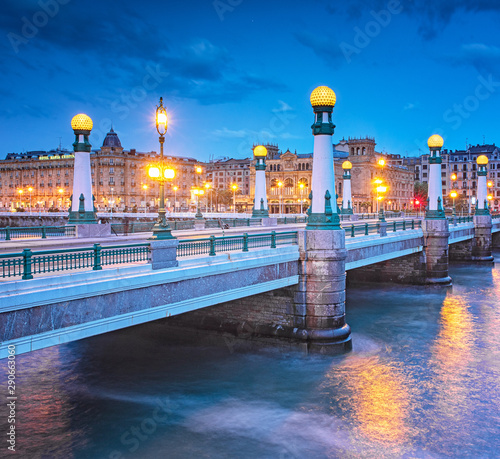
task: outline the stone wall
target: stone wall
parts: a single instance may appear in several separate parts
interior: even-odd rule
[[[473,240],[469,238],[469,240],[462,241],[457,243],[450,244],[449,249],[449,261],[471,261]]]
[[[402,257],[351,270],[347,271],[347,285],[358,282],[389,282],[403,284],[426,284],[426,262],[424,253],[420,252]]]
[[[244,298],[223,303],[199,310],[190,312],[169,318],[165,322],[166,326],[184,327],[230,333],[237,335],[265,333],[267,335],[277,330],[281,327],[294,327],[294,287],[289,287],[251,296]]]

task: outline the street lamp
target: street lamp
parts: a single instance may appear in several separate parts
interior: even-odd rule
[[[203,189],[201,188],[194,188],[193,192],[196,196],[197,200],[197,213],[196,211],[195,218],[198,219],[203,219],[203,216],[200,210],[199,201],[199,196],[201,196],[205,193]]]
[[[22,197],[23,191],[22,189],[18,189],[19,196],[20,200],[20,206],[22,209]]]
[[[142,187],[144,191],[144,200],[145,198],[144,205],[144,214],[146,214],[147,202],[147,192],[148,186],[145,184],[144,183]]]
[[[380,202],[379,219],[381,221],[385,221],[384,213],[384,209],[382,199],[383,201],[383,196],[379,195],[382,194],[386,192],[388,188],[387,186],[380,185],[376,188],[377,194],[377,202],[381,201]]]
[[[453,217],[456,217],[455,200],[458,194],[457,191],[453,190],[450,193],[450,197],[452,198],[453,204],[453,214],[452,212]]]
[[[378,178],[375,178],[374,183],[375,185],[379,185],[376,187],[377,195],[377,214],[379,211],[379,194],[378,187],[382,185],[383,182],[384,181]]]
[[[280,196],[279,213],[281,216],[282,212],[282,192],[283,182],[279,181],[277,184],[280,190]]]
[[[238,189],[238,185],[236,184],[232,184],[231,188],[233,191],[233,212],[236,213],[236,205],[235,194]]]
[[[60,188],[59,187],[58,191],[60,198],[61,204],[61,208],[63,205],[63,197],[64,189]]]
[[[158,218],[153,227],[153,232],[152,239],[157,239],[161,240],[166,239],[171,239],[175,238],[171,233],[171,229],[166,220],[165,213],[164,185],[166,180],[172,180],[175,176],[175,171],[164,166],[164,156],[163,147],[168,126],[168,119],[166,110],[163,104],[163,100],[160,96],[160,104],[156,109],[156,128],[159,135],[160,151],[160,162],[158,166],[153,166],[149,168],[148,173],[149,177],[159,181],[160,198],[158,214]]]
[[[206,207],[208,207],[208,194],[210,190],[211,186],[210,183],[206,182],[204,185],[204,186],[206,190],[207,197],[206,198]],[[212,205],[212,197],[210,200],[210,211],[211,213]],[[209,211],[207,210],[206,210],[207,212]],[[211,194],[210,196],[212,196]]]
[[[30,194],[30,216],[32,213],[32,193],[33,189],[32,187],[28,187],[28,190]]]
[[[302,199],[303,194],[303,190],[305,186],[303,182],[299,183],[300,195],[301,210],[300,211],[302,215],[303,213],[303,197]]]
[[[174,194],[174,214],[176,211],[176,195],[178,188],[178,186],[173,186]]]

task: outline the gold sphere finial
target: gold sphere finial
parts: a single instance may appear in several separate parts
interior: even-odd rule
[[[342,163],[342,169],[347,170],[353,169],[352,168],[352,163],[349,161],[347,160]]]
[[[481,155],[477,157],[477,161],[476,159],[478,165],[487,165],[489,161],[487,156],[485,155]]]
[[[444,142],[443,138],[439,135],[437,134],[433,134],[435,135],[430,136],[428,140],[428,147],[431,148],[440,148],[443,146]]]
[[[71,126],[73,130],[77,131],[91,131],[93,127],[93,122],[91,118],[87,115],[85,114],[77,114],[72,118],[71,122]]]
[[[336,95],[333,90],[326,86],[320,86],[312,91],[310,98],[311,105],[314,107],[319,106],[329,106],[334,107],[336,102]]]
[[[267,148],[262,145],[259,145],[254,148],[254,156],[259,157],[263,157],[267,156]]]

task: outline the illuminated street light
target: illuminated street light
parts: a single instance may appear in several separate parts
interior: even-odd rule
[[[450,192],[450,197],[452,198],[453,204],[453,217],[456,217],[455,200],[455,199],[458,195],[457,191],[454,190]]]
[[[476,161],[478,166],[478,170],[477,175],[478,179],[477,196],[477,204],[476,208],[475,215],[488,215],[491,213],[489,212],[488,199],[489,199],[487,185],[487,166],[489,161],[487,155],[479,155]]]
[[[178,188],[178,186],[173,186],[174,194],[174,214],[176,211],[176,202],[177,204],[176,196]]]
[[[237,184],[233,184],[232,183],[231,188],[233,191],[233,211],[235,214],[236,210],[236,205],[235,194],[238,189],[238,185]]]
[[[173,179],[175,176],[175,171],[164,166],[164,154],[163,147],[168,126],[168,119],[166,110],[164,106],[162,97],[160,97],[160,104],[156,109],[156,128],[159,135],[160,149],[160,162],[158,166],[149,167],[148,175],[159,182],[160,188],[160,198],[158,214],[158,218],[153,228],[153,234],[152,239],[173,239],[174,237],[171,233],[171,229],[168,224],[165,217],[165,210],[164,187],[165,181]]]

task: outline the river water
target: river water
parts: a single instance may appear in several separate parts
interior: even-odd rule
[[[171,344],[149,330],[147,325],[18,356],[17,457],[28,458],[433,458],[500,457],[500,266],[452,265],[450,272],[454,282],[452,289],[383,285],[354,286],[348,289],[347,317],[353,331],[353,352],[339,357],[305,356],[295,352],[263,351],[231,353],[232,347]],[[3,445],[0,458],[9,453]],[[5,374],[5,360],[0,369]]]

